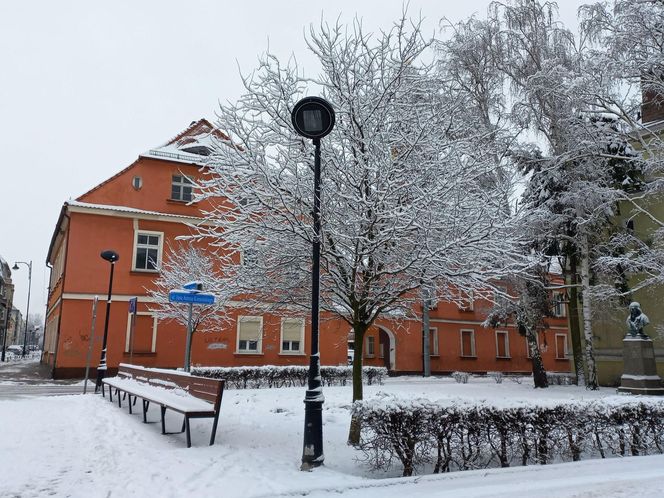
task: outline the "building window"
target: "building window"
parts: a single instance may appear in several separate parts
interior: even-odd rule
[[[567,359],[568,352],[567,345],[567,334],[555,334],[556,354],[556,359],[565,360]]]
[[[237,350],[238,353],[260,353],[262,345],[262,328],[263,322],[262,317],[254,317],[242,316],[238,318],[238,328],[237,337],[238,335]]]
[[[171,198],[172,200],[185,201],[190,202],[192,199],[193,182],[190,179],[183,175],[172,175],[172,189]]]
[[[509,336],[507,331],[498,331],[497,329],[496,333],[496,354],[497,358],[510,358],[509,345]]]
[[[139,176],[134,176],[132,179],[132,187],[136,190],[140,190],[142,187],[142,178]]]
[[[461,344],[461,356],[466,357],[476,357],[475,344],[475,335],[474,330],[460,330]]]
[[[366,352],[365,356],[368,357],[374,357],[375,355],[375,337],[373,336],[367,336],[366,339]]]
[[[135,234],[135,245],[133,269],[140,271],[158,271],[161,261],[163,233],[159,232],[137,231]]]
[[[303,353],[304,325],[304,319],[283,319],[281,325],[281,353],[299,354]]]
[[[430,356],[439,356],[439,345],[438,328],[429,328],[429,352]]]
[[[553,294],[553,316],[558,317],[566,317],[566,295],[563,293],[559,293],[557,292]]]
[[[157,327],[157,319],[152,313],[146,312],[138,312],[136,316],[132,338],[131,325],[131,312],[128,316],[125,347],[125,352],[142,353],[152,353],[156,352]]]

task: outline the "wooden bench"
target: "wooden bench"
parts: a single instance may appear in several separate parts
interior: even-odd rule
[[[187,447],[191,447],[190,425],[189,421],[193,418],[214,418],[210,441],[210,445],[214,444],[218,422],[220,406],[222,398],[225,381],[221,380],[192,376],[187,373],[160,369],[153,369],[127,364],[119,364],[118,376],[102,379],[102,394],[105,398],[105,385],[109,388],[109,398],[112,402],[114,389],[118,404],[121,408],[123,398],[128,398],[129,413],[132,413],[132,408],[138,398],[142,398],[143,422],[147,424],[147,411],[151,402],[161,407],[161,418],[162,434],[167,434],[165,424],[165,414],[167,409],[175,411],[184,415],[182,430],[177,433],[186,432]]]

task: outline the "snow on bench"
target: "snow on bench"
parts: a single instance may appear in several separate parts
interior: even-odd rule
[[[109,387],[109,398],[112,402],[114,389],[118,399],[118,406],[122,407],[122,397],[119,393],[124,393],[128,398],[129,413],[132,413],[132,395],[135,403],[137,398],[142,398],[143,414],[143,421],[147,424],[147,412],[150,402],[159,405],[161,409],[162,434],[166,434],[165,425],[165,413],[167,408],[185,415],[181,432],[186,432],[187,447],[191,446],[189,418],[214,418],[210,444],[214,444],[221,400],[225,381],[194,376],[187,373],[161,369],[154,369],[126,364],[120,364],[117,376],[103,379],[102,384],[102,394],[105,398],[105,385]]]

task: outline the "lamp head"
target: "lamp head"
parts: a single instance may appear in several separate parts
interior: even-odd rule
[[[16,262],[12,268],[12,270],[19,270],[18,264]]]
[[[113,263],[119,260],[119,254],[112,250],[106,250],[100,253],[101,258],[109,262]]]

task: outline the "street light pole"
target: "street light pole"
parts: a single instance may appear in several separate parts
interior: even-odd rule
[[[112,296],[112,288],[115,262],[119,260],[119,256],[115,251],[109,250],[101,252],[101,258],[111,263],[106,310],[106,314],[104,326],[104,330],[100,362],[97,368],[97,378],[95,388],[95,393],[97,393],[100,387],[107,368],[107,343],[108,329]]]
[[[32,265],[32,261],[26,262],[19,261],[14,264],[12,270],[19,270],[18,264],[23,264],[28,266],[29,274],[28,276],[29,280],[28,295],[27,299],[26,312],[24,334],[24,338],[22,352],[22,357],[25,357],[26,351],[27,332],[28,328],[29,316],[30,296],[31,292],[31,279]]]
[[[305,395],[305,422],[301,471],[322,465],[324,461],[322,423],[322,406],[324,401],[320,371],[319,332],[320,274],[321,203],[321,164],[320,139],[325,136],[332,130],[335,120],[334,110],[326,100],[316,97],[306,97],[296,104],[292,112],[292,122],[297,133],[312,140],[315,147],[314,162],[313,236],[312,247],[312,284],[311,307],[311,350],[308,377],[308,388]]]

